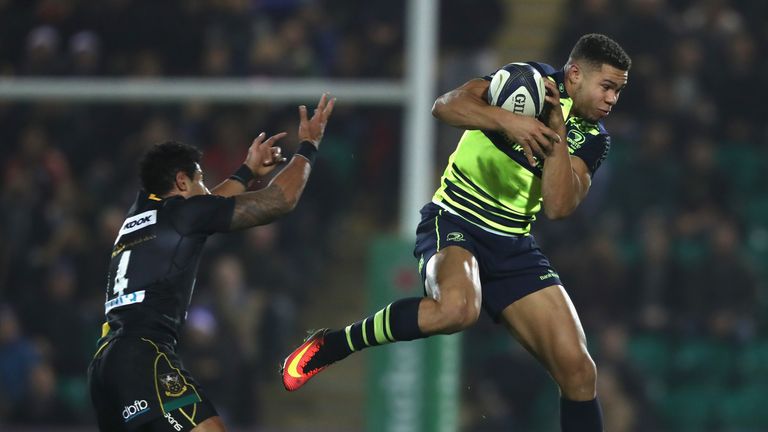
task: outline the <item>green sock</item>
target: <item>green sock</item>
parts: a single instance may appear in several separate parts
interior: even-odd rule
[[[370,347],[401,341],[406,341],[423,338],[427,336],[418,328],[418,310],[422,297],[400,299],[372,315],[364,319],[339,330],[331,330],[325,335],[324,344],[305,369],[310,370],[328,365],[344,358],[354,352]]]

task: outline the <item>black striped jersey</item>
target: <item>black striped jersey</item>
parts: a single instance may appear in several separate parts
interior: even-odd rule
[[[147,337],[159,342],[175,343],[178,339],[178,333],[186,318],[186,314],[194,288],[200,256],[207,237],[213,233],[228,231],[234,208],[234,199],[210,195],[196,196],[186,199],[177,195],[164,199],[141,191],[128,213],[115,241],[110,262],[106,292],[105,312],[106,320],[102,333],[102,343],[114,337],[125,335]]]
[[[509,141],[501,133],[479,130],[468,130],[463,133],[456,149],[451,156],[432,201],[446,210],[488,231],[504,235],[528,235],[531,226],[541,208],[542,198],[541,189],[542,161],[538,161],[535,167],[530,166],[520,145]],[[560,93],[560,102],[566,122],[567,140],[570,154],[583,159],[593,176],[610,150],[610,137],[601,122],[592,122],[571,114],[573,101],[566,91],[564,83],[564,70],[555,70],[552,66],[542,63],[528,62],[544,76],[556,83]],[[489,81],[493,79],[490,75],[483,78]]]

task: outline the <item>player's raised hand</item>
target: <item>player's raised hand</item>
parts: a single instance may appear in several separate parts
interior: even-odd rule
[[[553,143],[560,141],[559,135],[554,131],[535,118],[516,114],[510,112],[507,114],[514,117],[510,121],[504,122],[503,133],[512,141],[518,144],[522,147],[528,161],[531,166],[536,166],[536,161],[535,156],[543,161],[552,150]]]
[[[248,151],[248,154],[244,163],[251,169],[255,176],[264,176],[268,174],[280,163],[286,160],[282,155],[281,147],[275,146],[276,142],[286,136],[287,132],[281,132],[266,139],[266,135],[263,131],[253,141]]]
[[[307,108],[303,105],[299,106],[300,123],[298,133],[299,142],[305,141],[309,141],[318,148],[323,136],[327,122],[332,112],[336,100],[334,97],[329,100],[328,93],[323,93],[310,120],[307,116]]]

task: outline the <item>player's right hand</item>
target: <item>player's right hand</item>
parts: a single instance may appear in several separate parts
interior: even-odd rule
[[[286,160],[282,153],[281,148],[275,145],[278,141],[287,135],[286,131],[266,138],[266,134],[262,131],[254,140],[249,148],[244,164],[247,165],[256,177],[261,177],[270,173],[280,163]]]
[[[323,136],[327,121],[331,114],[336,100],[335,98],[328,99],[328,94],[324,93],[321,97],[311,119],[307,118],[307,108],[303,105],[299,106],[300,123],[298,131],[298,137],[300,142],[305,141],[309,141],[318,148]]]
[[[513,142],[520,145],[522,147],[528,161],[531,166],[536,166],[536,160],[534,156],[542,160],[546,158],[553,148],[553,142],[557,142],[561,140],[557,133],[535,118],[516,114],[510,112],[509,115],[515,118],[511,121],[504,122],[502,132]]]

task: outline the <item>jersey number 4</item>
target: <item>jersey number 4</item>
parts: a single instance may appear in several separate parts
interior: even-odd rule
[[[126,276],[128,268],[131,252],[130,250],[122,252],[120,260],[117,269],[113,286],[113,294],[119,296],[123,295],[123,291],[127,289],[129,280]]]

